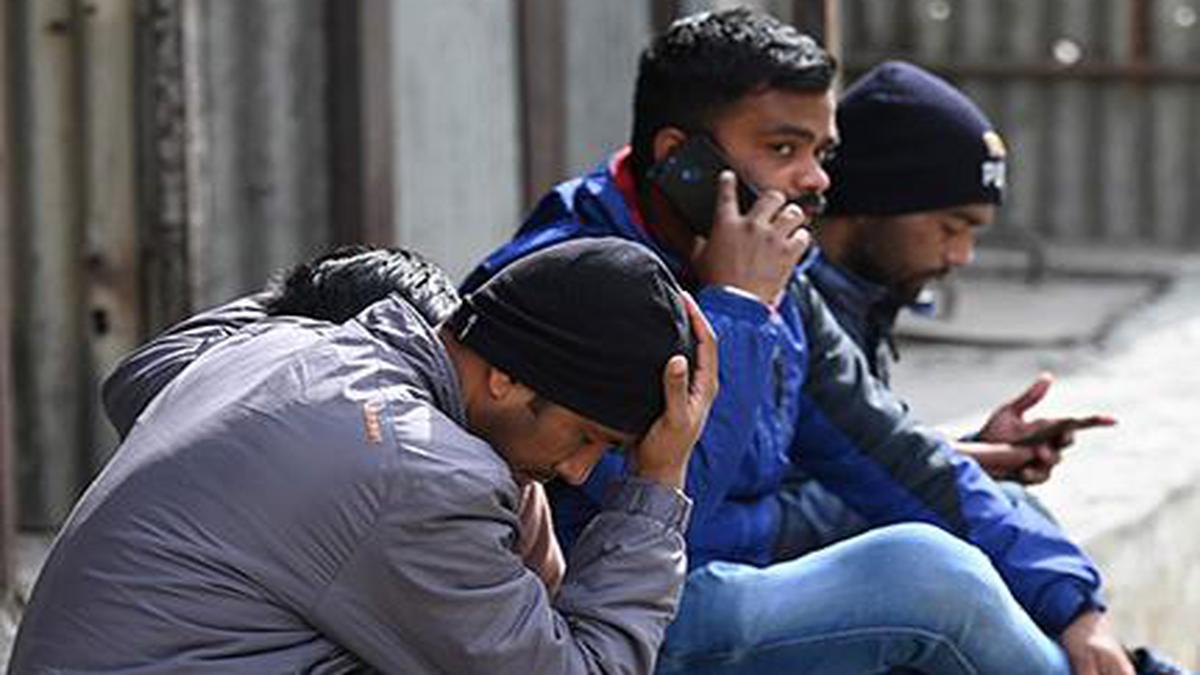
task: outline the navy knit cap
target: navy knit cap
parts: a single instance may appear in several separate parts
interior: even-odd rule
[[[828,214],[861,215],[893,215],[939,209],[973,203],[1000,203],[1005,184],[1005,148],[1002,139],[976,105],[946,81],[914,65],[891,60],[872,69],[847,89],[838,105],[837,123],[842,142],[828,168],[832,185],[828,193]]]
[[[663,370],[670,356],[684,353],[693,364],[694,341],[678,284],[659,258],[641,245],[617,238],[590,238],[554,245],[514,262],[466,298],[446,323],[457,339],[491,363],[548,400],[616,430],[641,436],[661,414],[665,403],[662,387]]]

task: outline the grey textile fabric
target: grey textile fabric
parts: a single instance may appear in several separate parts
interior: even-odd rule
[[[265,294],[248,296],[196,315],[180,323],[125,358],[105,381],[102,388],[102,399],[107,416],[122,440],[127,436],[136,419],[154,397],[178,374],[205,351],[231,336],[242,328],[265,318],[266,313],[261,301]]]
[[[539,579],[525,568],[516,551],[518,488],[501,456],[467,431],[456,374],[436,335],[403,301],[393,296],[341,326],[287,318],[254,322],[205,352],[153,398],[108,466],[78,504],[46,562],[19,632],[11,663],[13,673],[294,673],[650,673],[659,643],[676,607],[685,567],[681,530],[690,506],[683,495],[653,483],[631,480],[617,490],[591,528],[581,537],[553,607]]]

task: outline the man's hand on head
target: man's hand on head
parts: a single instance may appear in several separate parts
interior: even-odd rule
[[[699,437],[718,389],[718,361],[715,335],[699,307],[689,294],[683,293],[683,299],[696,343],[696,362],[689,379],[687,358],[681,355],[674,355],[664,368],[663,385],[666,402],[663,413],[631,452],[630,458],[633,474],[683,490],[687,465],[692,449]]]
[[[796,265],[803,256],[811,241],[809,231],[803,227],[807,217],[799,206],[787,203],[786,196],[776,190],[765,190],[747,213],[740,213],[737,198],[737,178],[733,172],[726,170],[719,175],[713,227],[708,238],[698,241],[691,257],[691,263],[701,283],[707,285],[730,286],[751,294],[772,308],[777,304]]]

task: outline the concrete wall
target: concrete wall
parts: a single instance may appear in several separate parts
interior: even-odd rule
[[[207,306],[260,286],[269,272],[311,256],[330,244],[329,199],[325,9],[321,2],[280,0],[194,2],[194,63],[198,88],[193,103],[196,116],[191,123],[199,138],[196,182],[192,246],[196,306]]]
[[[422,251],[444,266],[454,278],[461,278],[483,254],[503,240],[519,220],[521,203],[519,111],[515,6],[511,1],[443,0],[435,3],[396,3],[392,12],[394,119],[394,168],[395,241]]]

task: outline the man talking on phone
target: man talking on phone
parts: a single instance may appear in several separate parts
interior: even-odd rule
[[[974,461],[956,452],[939,436],[926,431],[870,372],[868,364],[808,280],[811,207],[831,183],[823,167],[840,140],[834,124],[833,59],[810,38],[763,14],[741,8],[690,16],[674,22],[641,55],[635,96],[632,141],[589,174],[562,183],[543,198],[512,240],[480,264],[463,285],[469,291],[515,260],[560,240],[617,235],[649,246],[692,289],[719,337],[721,389],[688,471],[686,487],[695,504],[688,542],[690,570],[677,618],[666,633],[658,673],[820,673],[828,675],[886,672],[1132,674],[1134,669],[1106,625],[1098,571],[1055,525],[1025,505],[1008,499]],[[794,471],[806,472],[861,515],[871,531],[816,551],[806,547],[821,515],[794,508],[784,489],[784,477]],[[621,456],[609,452],[582,487],[556,486],[550,491],[561,541],[572,547],[608,486],[628,470]],[[704,197],[693,185],[715,165],[703,159],[670,167],[702,135],[732,170],[718,170],[714,196]],[[714,203],[708,222],[689,222],[684,215],[697,198]],[[739,195],[738,180],[756,189],[753,201]]]

